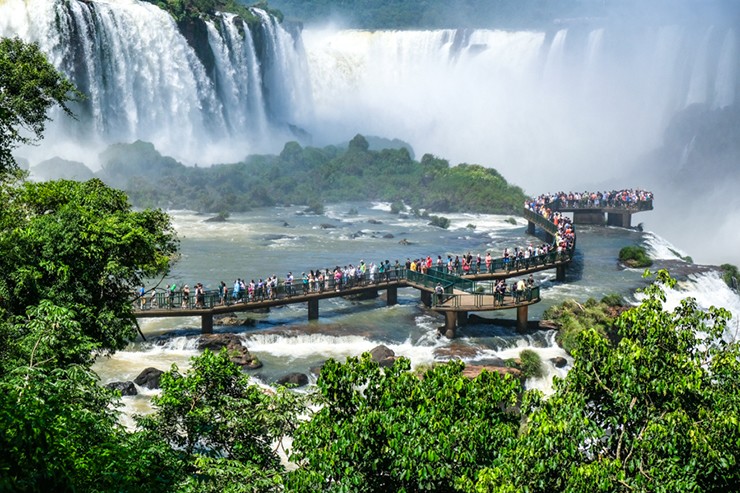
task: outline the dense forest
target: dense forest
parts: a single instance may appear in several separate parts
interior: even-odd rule
[[[566,306],[553,315],[563,327],[569,319],[573,366],[547,398],[509,373],[487,372],[468,377],[460,360],[412,371],[405,357],[383,367],[368,354],[323,364],[314,390],[302,394],[283,388],[266,392],[232,361],[226,349],[194,358],[188,372],[174,366],[161,377],[161,392],[153,399],[154,411],[125,429],[117,411],[121,393],[101,385],[91,366],[95,359],[122,349],[137,334],[130,294],[144,279],[166,275],[178,253],[178,238],[168,215],[160,210],[133,210],[126,195],[99,180],[30,182],[11,157],[13,148],[42,138],[49,108],[66,105],[75,94],[71,85],[45,60],[38,47],[15,39],[0,41],[0,206],[0,424],[0,491],[42,492],[324,492],[373,493],[429,491],[475,493],[495,492],[736,491],[740,488],[740,342],[724,338],[731,314],[723,308],[699,309],[695,300],[685,299],[673,311],[664,307],[666,290],[677,283],[664,270],[657,273],[638,306],[612,311],[613,301]],[[439,194],[466,193],[470,176],[495,187],[497,174],[472,166],[451,167],[430,156],[415,164],[406,150],[369,151],[366,139],[357,136],[345,151],[327,151],[332,157],[319,159],[322,180],[339,179],[345,171],[354,184],[382,192],[383,178],[371,167],[376,159],[397,171],[400,183],[414,189],[429,187]],[[268,161],[307,167],[306,157],[323,151],[288,144],[279,157],[259,157],[251,170],[263,167],[278,183],[283,176]],[[174,161],[159,157],[157,172],[176,182],[195,180]],[[287,468],[274,445],[290,443]],[[110,150],[122,164],[131,149]],[[223,181],[236,180],[235,175],[215,166]]]
[[[607,18],[619,20],[649,19],[659,12],[662,19],[666,20],[672,16],[696,16],[713,15],[713,6],[731,6],[733,0],[652,0],[648,2],[641,0],[565,0],[557,1],[529,0],[459,0],[455,1],[433,0],[414,1],[402,0],[270,0],[270,4],[283,12],[286,19],[319,24],[334,22],[347,27],[366,29],[423,29],[446,28],[485,28],[518,29],[545,28],[556,24],[598,21]]]
[[[127,192],[133,204],[140,207],[157,207],[193,210],[212,213],[241,212],[257,206],[288,205],[312,205],[343,201],[373,200],[403,203],[412,208],[438,212],[470,211],[507,214],[516,213],[521,209],[525,196],[519,187],[511,185],[494,169],[464,164],[451,167],[447,161],[430,155],[424,155],[419,162],[413,159],[408,148],[402,145],[394,149],[371,150],[365,137],[358,135],[344,148],[330,146],[322,148],[304,147],[295,142],[288,142],[279,155],[254,155],[239,163],[190,168],[170,158],[160,155],[150,143],[140,142],[112,146],[101,155],[102,169],[97,176],[110,185]],[[46,166],[48,176],[59,176],[52,170]]]

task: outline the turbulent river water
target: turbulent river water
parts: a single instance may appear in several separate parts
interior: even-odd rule
[[[227,222],[204,222],[207,217],[186,211],[170,212],[181,240],[181,258],[161,286],[175,280],[179,285],[202,282],[207,289],[215,289],[221,280],[230,286],[236,278],[263,278],[277,274],[282,280],[290,270],[297,279],[303,271],[360,263],[412,258],[472,252],[500,256],[504,248],[522,247],[543,242],[543,237],[527,235],[525,219],[507,216],[480,214],[452,214],[449,230],[428,225],[428,220],[391,214],[388,204],[353,203],[328,206],[324,215],[305,215],[300,208],[265,208],[230,217]],[[565,376],[572,359],[554,342],[554,331],[540,331],[520,335],[512,326],[493,319],[491,313],[478,314],[491,320],[461,328],[456,339],[437,338],[437,328],[443,324],[443,317],[423,307],[417,290],[409,288],[399,290],[397,306],[387,306],[384,299],[352,301],[339,298],[320,301],[320,319],[308,322],[306,305],[299,304],[273,309],[268,313],[241,313],[256,323],[238,327],[215,327],[215,331],[238,332],[245,346],[265,364],[261,369],[250,371],[254,381],[267,386],[288,372],[303,372],[316,382],[309,369],[330,358],[342,360],[384,343],[398,355],[408,357],[414,366],[458,357],[469,363],[483,364],[492,360],[517,357],[522,349],[535,349],[547,365],[546,377],[528,380],[525,385],[550,391],[553,375]],[[679,291],[669,293],[669,306],[686,296],[695,296],[702,306],[721,305],[740,315],[740,298],[721,281],[715,270],[682,262],[677,249],[653,233],[619,228],[582,226],[578,228],[577,252],[563,282],[556,282],[554,270],[534,275],[541,288],[542,302],[529,308],[529,320],[539,319],[546,308],[570,298],[583,301],[615,292],[636,303],[635,290],[646,283],[641,270],[625,269],[616,260],[622,246],[643,244],[657,260],[654,268],[664,267],[681,280]],[[200,328],[200,318],[143,319],[141,325],[147,341],[137,340],[111,357],[100,358],[94,366],[103,383],[133,379],[147,366],[167,370],[173,363],[187,369],[190,358],[198,354],[196,343]],[[147,412],[153,391],[139,387],[140,395],[123,399],[126,413]],[[557,355],[567,358],[569,365],[558,370],[549,360]],[[515,312],[494,312],[496,317],[515,320]]]

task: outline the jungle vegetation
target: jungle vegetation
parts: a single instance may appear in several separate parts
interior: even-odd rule
[[[365,137],[357,134],[345,149],[330,145],[323,148],[303,147],[296,142],[288,142],[279,155],[254,155],[239,163],[216,165],[209,167],[189,167],[158,153],[151,143],[140,142],[110,146],[101,156],[102,169],[97,176],[110,185],[126,191],[133,204],[139,207],[157,207],[194,210],[201,212],[243,212],[253,207],[281,205],[309,205],[364,200],[385,201],[434,212],[479,212],[509,214],[519,212],[526,197],[520,187],[509,184],[496,170],[478,165],[461,164],[451,167],[448,161],[426,154],[417,162],[406,148],[371,150]]]
[[[162,393],[154,399],[154,413],[137,420],[134,430],[122,426],[117,410],[121,394],[102,386],[91,367],[94,358],[120,349],[136,333],[130,294],[143,278],[165,275],[177,256],[178,241],[168,216],[159,210],[134,211],[124,194],[97,180],[29,183],[15,165],[0,169],[0,430],[0,491],[57,492],[341,492],[376,493],[412,491],[451,492],[737,491],[740,487],[740,344],[726,335],[730,313],[723,308],[700,309],[690,297],[671,310],[665,308],[665,291],[676,283],[664,270],[657,273],[639,305],[625,310],[610,322],[614,338],[586,326],[575,338],[572,368],[564,379],[555,379],[553,395],[523,389],[519,379],[485,371],[473,379],[463,375],[464,364],[456,360],[413,373],[405,357],[383,368],[366,355],[325,363],[312,393],[301,394],[282,389],[267,393],[256,387],[225,351],[201,353],[185,373],[174,365],[162,378]],[[13,129],[22,120],[35,128],[46,119],[44,94],[61,82],[48,62],[36,56],[37,46],[0,44],[0,60],[13,59],[13,70],[37,87],[20,106],[4,105],[0,117]],[[274,444],[285,443],[291,437],[290,470],[280,461]],[[73,93],[57,93],[48,104],[64,104]],[[9,154],[13,138],[0,143]],[[21,118],[28,105],[40,109]],[[33,57],[14,57],[19,48]]]

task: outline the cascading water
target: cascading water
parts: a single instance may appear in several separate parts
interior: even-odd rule
[[[548,32],[458,31],[377,32],[304,30],[312,81],[316,119],[323,125],[316,130],[326,136],[350,138],[356,131],[401,138],[411,143],[418,154],[429,152],[456,162],[474,162],[495,167],[513,181],[523,168],[535,171],[527,176],[527,186],[537,190],[573,186],[573,176],[584,176],[590,183],[612,178],[639,156],[661,145],[666,126],[677,112],[694,103],[721,106],[731,105],[738,90],[736,40],[733,28],[670,26],[634,28],[575,26]]]
[[[274,150],[270,139],[278,135],[280,143],[288,138],[287,124],[303,125],[299,117],[308,105],[302,100],[304,92],[295,90],[300,44],[291,43],[291,35],[262,10],[254,9],[265,23],[261,37],[268,46],[266,56],[285,58],[267,60],[260,57],[248,24],[226,13],[206,25],[206,36],[200,49],[213,52],[213,67],[206,67],[170,15],[152,4],[135,0],[80,1],[8,0],[0,4],[0,36],[19,36],[25,40],[37,42],[55,66],[67,74],[88,98],[74,109],[79,118],[75,123],[59,113],[52,116],[57,121],[48,129],[40,154],[46,157],[56,154],[83,161],[94,167],[94,158],[77,150],[92,147],[95,152],[103,145],[140,139],[153,142],[159,151],[189,163],[237,160],[254,151]],[[25,149],[30,155],[40,149]]]

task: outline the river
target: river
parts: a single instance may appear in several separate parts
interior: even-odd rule
[[[526,235],[526,221],[518,217],[482,214],[446,214],[452,223],[447,230],[429,225],[428,219],[392,214],[388,204],[356,203],[327,205],[324,215],[304,214],[301,207],[265,208],[231,216],[226,222],[204,222],[209,217],[186,211],[170,211],[181,241],[181,257],[161,286],[175,280],[179,285],[202,282],[207,289],[215,289],[222,279],[229,287],[237,277],[249,280],[277,274],[282,280],[290,270],[297,279],[303,271],[352,264],[411,258],[470,252],[500,256],[504,248],[522,247],[543,242],[543,236]],[[309,370],[329,358],[342,360],[384,344],[416,366],[458,357],[469,363],[484,364],[493,360],[517,357],[522,349],[532,349],[540,354],[547,367],[546,377],[528,380],[524,385],[550,392],[553,376],[565,376],[572,360],[554,341],[554,332],[548,330],[519,335],[514,328],[496,322],[473,324],[459,330],[457,339],[437,338],[437,328],[443,324],[443,317],[423,307],[417,290],[407,288],[399,290],[397,306],[387,306],[383,297],[365,301],[351,301],[339,298],[320,301],[320,319],[308,322],[305,304],[274,308],[270,313],[240,313],[255,323],[239,327],[215,327],[215,331],[238,332],[245,346],[263,362],[263,368],[249,372],[257,384],[269,385],[287,372],[307,373],[311,382],[317,377]],[[687,295],[696,296],[701,306],[718,305],[730,309],[736,317],[740,312],[740,301],[713,270],[681,262],[679,255],[686,255],[653,233],[610,227],[579,226],[575,259],[567,270],[565,282],[555,282],[555,270],[534,274],[541,287],[542,302],[529,308],[529,320],[539,319],[546,308],[570,298],[582,301],[616,293],[636,303],[635,290],[646,283],[641,270],[621,268],[617,260],[619,250],[626,245],[644,245],[657,260],[654,268],[665,267],[682,281],[679,291],[669,293],[669,305]],[[94,367],[103,382],[134,379],[146,366],[167,370],[174,364],[187,369],[190,358],[198,354],[196,344],[201,318],[142,319],[141,326],[147,341],[137,340],[111,357],[99,358]],[[123,398],[125,416],[150,410],[150,398],[156,391],[139,388],[140,395]],[[570,364],[557,369],[549,359],[564,356]],[[495,312],[495,317],[516,319],[513,312]]]

